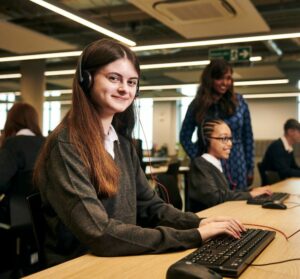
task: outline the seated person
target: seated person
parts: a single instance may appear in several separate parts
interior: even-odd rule
[[[0,222],[9,223],[9,204],[10,196],[16,193],[24,193],[24,198],[28,194],[27,189],[21,189],[26,186],[29,188],[29,185],[25,185],[25,180],[31,184],[33,167],[39,151],[44,141],[38,122],[38,115],[35,109],[31,105],[24,103],[15,103],[9,111],[7,117],[0,141],[0,196],[4,197],[0,200]]]
[[[269,170],[278,172],[280,179],[284,179],[290,177],[300,177],[300,169],[297,164],[295,160],[292,146],[296,143],[300,142],[300,126],[299,122],[295,119],[288,119],[284,125],[284,135],[280,138],[271,143],[267,149],[262,162],[262,166],[264,170]]]
[[[112,40],[102,39],[89,44],[83,51],[77,66],[77,73],[74,77],[73,88],[73,99],[71,108],[60,124],[49,136],[37,161],[34,174],[35,181],[41,193],[43,213],[46,219],[45,252],[47,265],[54,265],[90,252],[97,256],[119,256],[161,253],[198,247],[203,242],[217,235],[225,233],[238,239],[245,229],[239,221],[228,217],[199,218],[196,214],[183,212],[164,202],[150,186],[140,166],[140,162],[132,143],[131,136],[134,125],[134,102],[137,91],[140,74],[139,64],[136,56],[129,48]],[[84,83],[82,73],[89,77]]]
[[[271,194],[269,187],[259,188],[255,188],[250,191],[236,191],[230,190],[229,185],[223,171],[221,164],[221,159],[228,159],[232,146],[232,136],[230,128],[223,120],[215,119],[211,120],[207,120],[203,125],[202,135],[205,145],[206,151],[203,155],[196,158],[192,161],[189,174],[190,180],[189,191],[190,207],[191,211],[196,212],[213,206],[226,201],[237,200],[243,200],[263,194]]]

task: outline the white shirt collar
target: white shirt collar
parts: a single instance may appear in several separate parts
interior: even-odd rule
[[[107,152],[111,155],[113,159],[115,158],[114,149],[114,141],[118,141],[118,136],[113,126],[111,125],[110,125],[107,136],[106,134],[105,136],[104,145]]]
[[[21,135],[30,136],[35,136],[35,135],[31,130],[26,128],[27,129],[22,129],[17,132],[16,135],[17,136]]]
[[[293,147],[290,145],[284,135],[283,137],[282,135],[281,139],[283,143],[284,147],[285,150],[290,153],[293,151]]]
[[[222,165],[221,166],[221,161],[210,154],[206,153],[204,153],[201,157],[208,161],[209,162],[222,172],[223,172]]]

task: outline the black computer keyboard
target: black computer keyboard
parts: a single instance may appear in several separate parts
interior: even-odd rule
[[[185,261],[186,263],[203,265],[215,271],[223,276],[232,277],[238,277],[243,271],[264,249],[275,237],[275,232],[266,230],[256,229],[248,229],[242,236],[240,239],[235,239],[229,236],[223,235],[208,241],[195,251],[179,261]]]
[[[272,202],[277,201],[281,203],[282,202],[289,197],[289,195],[288,193],[280,192],[275,192],[270,195],[265,194],[258,196],[254,198],[249,198],[247,201],[248,204],[256,204],[261,205],[265,203],[266,202]]]

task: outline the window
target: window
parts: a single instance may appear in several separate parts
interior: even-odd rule
[[[1,93],[0,96],[0,129],[2,130],[4,127],[6,121],[7,115],[8,110],[11,108],[15,100],[15,93]]]
[[[60,123],[61,119],[61,102],[59,101],[50,100],[54,97],[57,97],[61,95],[60,91],[46,91],[45,93],[45,97],[47,97],[49,101],[44,102],[43,109],[43,135],[47,135]]]
[[[143,144],[142,148],[148,150],[152,149],[153,139],[153,99],[149,98],[146,98],[142,99],[137,99],[135,103],[137,108],[136,114],[137,118],[137,122],[135,126],[134,133],[134,138],[142,140]]]

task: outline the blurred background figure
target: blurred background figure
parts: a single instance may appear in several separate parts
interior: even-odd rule
[[[295,160],[293,149],[293,145],[300,142],[300,123],[295,119],[288,119],[284,125],[284,135],[280,138],[271,143],[267,149],[263,159],[262,166],[263,171],[274,171],[278,173],[280,179],[282,180],[289,177],[300,177],[300,169]]]
[[[38,115],[35,109],[31,105],[24,103],[15,103],[9,111],[7,117],[4,128],[1,134],[0,161],[0,194],[1,198],[0,203],[0,241],[2,262],[0,271],[14,269],[14,263],[19,262],[25,262],[30,263],[30,247],[33,243],[33,235],[29,212],[26,202],[26,197],[33,191],[32,174],[34,164],[40,149],[44,142],[44,138],[38,124]],[[19,248],[15,246],[17,242],[21,244]],[[22,252],[26,250],[26,256]],[[20,274],[26,274],[26,271]]]
[[[19,181],[18,177],[33,170],[34,164],[39,151],[44,141],[38,122],[38,115],[35,109],[31,105],[24,103],[15,103],[8,113],[6,122],[3,130],[1,134],[0,161],[0,193],[5,195],[6,202],[8,202],[10,193],[17,191],[23,191],[17,187],[23,187],[25,181]],[[22,185],[18,185],[13,182],[21,182]],[[2,213],[0,217],[4,217]]]
[[[224,60],[216,59],[211,61],[204,70],[201,79],[201,83],[194,99],[190,104],[183,122],[180,134],[180,141],[187,154],[192,159],[204,153],[204,147],[200,133],[202,124],[206,119],[217,118],[222,119],[228,124],[231,130],[234,144],[229,159],[226,164],[222,161],[224,172],[232,189],[238,189],[245,190],[253,182],[254,158],[254,143],[250,115],[247,103],[241,95],[234,92],[233,79],[233,68]],[[197,127],[197,132],[198,138],[196,143],[192,143],[192,135]]]

